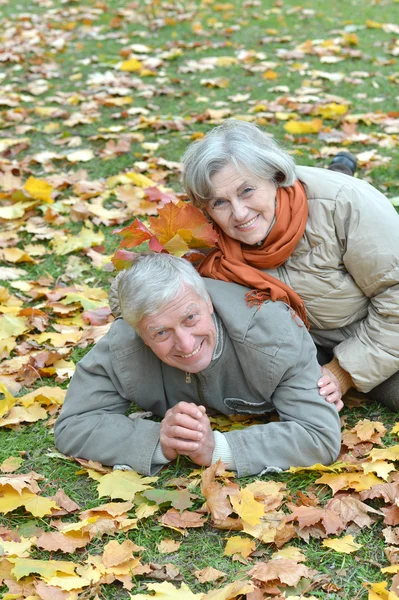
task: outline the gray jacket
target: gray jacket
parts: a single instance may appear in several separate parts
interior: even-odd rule
[[[399,370],[399,216],[386,197],[364,181],[328,170],[309,167],[297,167],[297,177],[305,186],[309,208],[309,216],[304,235],[288,260],[281,267],[269,273],[285,282],[301,296],[305,303],[311,328],[310,332],[315,342],[332,349],[342,367],[350,373],[358,390],[366,392],[387,379]]]
[[[99,461],[105,465],[125,464],[144,474],[152,474],[161,468],[152,460],[159,441],[160,423],[140,418],[133,421],[124,415],[132,402],[160,417],[171,407],[182,400],[202,404],[225,415],[242,414],[261,416],[277,409],[281,421],[267,423],[225,433],[236,464],[238,476],[257,474],[269,466],[283,469],[298,465],[309,465],[319,462],[328,464],[335,460],[340,450],[340,425],[337,410],[319,396],[317,384],[320,374],[314,345],[307,330],[286,304],[279,302],[265,302],[259,309],[246,307],[244,296],[247,289],[232,283],[205,280],[215,308],[218,338],[212,362],[205,370],[191,376],[191,382],[187,383],[185,373],[161,362],[136,334],[124,320],[116,319],[106,336],[80,361],[70,384],[61,414],[55,425],[56,446],[66,454]]]

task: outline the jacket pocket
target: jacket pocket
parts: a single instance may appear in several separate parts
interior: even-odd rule
[[[238,398],[224,398],[223,402],[227,408],[238,414],[244,414],[257,415],[266,414],[275,410],[270,400],[264,400],[260,402],[252,402]]]

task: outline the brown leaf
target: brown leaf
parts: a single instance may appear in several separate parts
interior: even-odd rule
[[[88,534],[76,535],[71,535],[63,534],[60,532],[49,532],[43,534],[37,538],[36,543],[37,547],[41,548],[49,552],[53,552],[60,551],[73,554],[76,550],[76,549],[85,547],[90,541],[90,537]]]
[[[355,522],[360,528],[369,527],[376,521],[369,516],[369,512],[377,514],[381,514],[381,512],[374,509],[353,496],[345,495],[332,498],[327,504],[325,508],[336,512],[343,521],[345,526],[350,522]]]
[[[282,558],[263,563],[259,563],[252,568],[249,572],[253,579],[265,582],[279,582],[290,586],[297,585],[301,578],[310,576],[313,572],[308,568],[301,564],[297,563],[293,560]]]
[[[123,541],[121,544],[116,540],[112,540],[105,546],[104,551],[102,557],[102,561],[105,567],[108,568],[113,567],[119,565],[132,558],[133,551],[134,553],[137,547],[132,541],[128,540]]]
[[[221,578],[223,578],[226,574],[212,567],[206,567],[205,569],[199,570],[194,571],[193,573],[200,583],[214,582]]]
[[[160,518],[160,522],[165,526],[182,529],[188,528],[192,528],[203,527],[206,521],[203,516],[199,513],[194,511],[192,512],[186,511],[180,512],[175,509],[170,509]]]

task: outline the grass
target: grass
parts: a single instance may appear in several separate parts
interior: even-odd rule
[[[277,113],[298,114],[301,120],[311,120],[311,109],[320,102],[348,103],[350,115],[371,114],[376,118],[357,123],[357,133],[369,136],[344,142],[344,148],[356,154],[375,149],[380,156],[393,158],[386,165],[376,166],[366,160],[360,174],[392,198],[399,195],[397,172],[397,134],[385,133],[386,122],[377,122],[387,112],[397,119],[398,81],[394,31],[382,24],[396,24],[397,0],[352,0],[332,6],[320,0],[272,2],[231,0],[225,3],[208,0],[109,2],[45,0],[0,1],[0,57],[1,61],[0,140],[29,138],[29,145],[20,151],[8,150],[0,154],[0,172],[11,168],[25,180],[31,174],[40,178],[84,170],[79,179],[100,180],[134,169],[137,162],[146,162],[151,173],[156,173],[158,158],[177,162],[196,133],[205,133],[221,120],[207,115],[207,110],[229,109],[229,116],[253,118],[292,152],[298,163],[326,167],[330,151],[342,147],[339,142],[328,143],[328,134],[342,131],[343,117],[324,119],[322,135],[308,134],[294,136],[287,133]],[[362,582],[382,580],[380,565],[386,565],[381,519],[370,529],[356,530],[356,540],[363,548],[355,555],[343,555],[322,547],[318,539],[292,541],[306,553],[308,566],[329,577],[335,586],[311,589],[313,596],[327,600],[338,598],[367,598]],[[191,531],[176,554],[160,555],[156,546],[164,538],[182,539],[178,533],[163,528],[154,520],[145,520],[127,536],[145,548],[142,562],[175,563],[193,592],[209,592],[213,584],[199,584],[192,572],[210,565],[226,573],[226,583],[235,580],[248,568],[222,554],[229,533],[209,527]],[[85,509],[98,504],[95,481],[77,473],[79,465],[56,456],[51,428],[40,422],[14,430],[0,429],[0,460],[26,452],[21,472],[37,471],[45,476],[46,494],[61,488]],[[292,498],[300,491],[314,490],[324,504],[332,495],[326,487],[316,485],[317,473],[269,475],[271,480],[284,481]],[[47,273],[62,283],[69,257],[49,252],[37,265],[22,264],[28,281]],[[115,66],[130,55],[132,45],[147,45],[149,50],[138,55],[154,59],[153,76],[127,72],[123,80]],[[108,289],[114,274],[95,267],[83,251],[77,253],[84,268],[73,282]],[[395,415],[375,404],[342,412],[349,428],[362,418],[383,421],[388,428],[395,422]],[[35,519],[20,509],[1,516],[0,523],[27,535],[37,526],[48,528],[48,520]],[[94,160],[72,164],[63,157],[43,164],[33,158],[42,151],[66,153],[83,148],[94,150]],[[100,554],[108,536],[69,557],[56,553],[35,552],[37,558],[84,560],[88,553]],[[101,153],[109,139],[116,141],[123,135],[132,137],[131,151],[105,160]],[[172,477],[188,475],[193,466],[183,459],[162,472],[159,486]],[[98,225],[105,236],[103,253],[112,255],[119,242],[112,226]],[[102,599],[129,598],[117,583],[101,588]],[[163,167],[162,181],[180,193],[181,186],[176,172]],[[238,62],[205,70],[204,59],[238,57]],[[70,221],[65,211],[66,223],[50,226],[78,236],[82,224]],[[20,249],[36,236],[25,229],[27,222],[21,221],[18,229]],[[12,38],[11,58],[1,59],[1,44]],[[144,591],[147,578],[136,577],[132,594]],[[70,359],[77,363],[88,349],[74,348]],[[274,549],[258,543],[257,550],[269,558]],[[67,187],[56,200],[73,199],[74,192]],[[226,88],[202,82],[224,77]],[[44,116],[42,108],[57,108],[56,114]],[[133,101],[118,107],[118,101],[128,95]],[[4,230],[12,230],[13,222],[3,222]],[[323,62],[326,55],[343,61]],[[394,444],[395,437],[386,435],[386,444]],[[44,379],[43,384],[58,385],[53,379]],[[339,82],[332,79],[335,73],[344,74]],[[37,94],[33,86],[43,85],[43,92]],[[146,143],[160,144],[154,151]],[[145,142],[136,141],[139,133]]]

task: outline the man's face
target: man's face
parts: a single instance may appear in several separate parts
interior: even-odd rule
[[[211,301],[206,301],[196,293],[193,288],[186,286],[178,297],[167,304],[165,308],[158,313],[142,318],[138,325],[139,332],[144,342],[160,360],[169,365],[187,372],[196,373],[203,370],[210,364],[216,343],[216,329],[212,318],[213,308]]]

